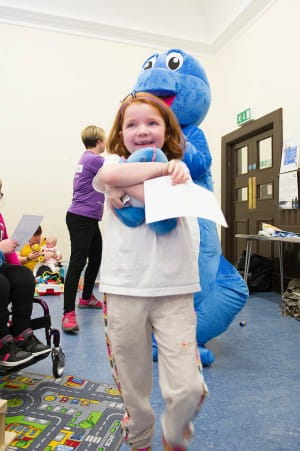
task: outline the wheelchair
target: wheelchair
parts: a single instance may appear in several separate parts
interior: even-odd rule
[[[65,356],[61,348],[60,343],[60,334],[59,330],[51,327],[51,318],[48,305],[42,298],[34,298],[33,303],[40,305],[43,311],[43,316],[31,319],[30,326],[32,330],[44,328],[45,332],[45,336],[46,342],[49,347],[49,352],[35,357],[27,362],[13,367],[6,367],[0,366],[0,375],[15,372],[28,367],[47,357],[51,354],[52,364],[52,373],[55,378],[60,378],[64,372],[65,364]],[[51,340],[53,342],[53,346],[51,349]]]

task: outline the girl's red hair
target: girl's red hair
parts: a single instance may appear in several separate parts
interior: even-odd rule
[[[185,142],[180,126],[177,121],[176,117],[170,108],[159,98],[149,93],[143,92],[133,93],[124,99],[117,113],[111,130],[107,140],[107,148],[109,153],[116,154],[122,157],[128,158],[131,155],[124,145],[121,133],[124,120],[124,115],[128,106],[135,103],[142,103],[147,104],[158,110],[165,123],[166,129],[164,145],[162,149],[169,160],[174,159],[180,159],[183,157],[183,153]]]

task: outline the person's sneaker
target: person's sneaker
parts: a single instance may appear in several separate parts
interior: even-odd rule
[[[34,356],[29,352],[23,350],[16,344],[12,335],[7,335],[0,339],[0,365],[8,367],[13,367],[27,362],[31,360]]]
[[[164,437],[162,437],[162,439],[163,447],[164,451],[187,451],[187,448],[181,446],[173,445],[172,445],[167,442],[166,441]]]
[[[77,332],[79,331],[79,327],[77,322],[76,320],[76,316],[75,311],[70,311],[72,312],[65,313],[62,319],[62,327],[63,331],[72,333]]]
[[[147,447],[145,448],[132,448],[132,450],[130,451],[152,451],[152,448],[151,447]]]
[[[25,330],[22,333],[15,337],[14,338],[16,344],[22,349],[27,352],[30,352],[34,357],[45,354],[45,353],[49,353],[51,350],[49,346],[43,344],[33,333],[32,329],[29,328]]]
[[[164,451],[187,451],[187,448],[183,446],[176,445],[172,445],[165,440],[164,436],[162,436],[162,442]],[[188,442],[191,440],[194,434],[194,427],[191,421],[186,426],[183,435],[185,441]]]
[[[102,309],[103,307],[103,305],[101,301],[97,299],[93,294],[88,300],[85,300],[82,298],[79,299],[78,306],[80,308],[87,308],[98,309]]]

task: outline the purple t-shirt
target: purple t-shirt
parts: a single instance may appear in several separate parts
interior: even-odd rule
[[[82,155],[78,163],[74,177],[73,184],[73,195],[72,202],[68,210],[71,213],[101,220],[103,215],[104,200],[105,200],[104,194],[94,190],[92,186],[93,179],[104,163],[104,159],[102,156],[95,154],[90,151],[86,150]]]

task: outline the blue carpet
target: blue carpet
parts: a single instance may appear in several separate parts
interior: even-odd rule
[[[224,451],[267,451],[300,450],[300,322],[288,317],[282,317],[279,308],[280,296],[275,293],[259,293],[251,296],[247,304],[225,333],[210,342],[207,346],[214,352],[216,359],[212,366],[203,370],[210,393],[208,398],[195,422],[196,436],[189,449],[191,451],[205,451],[209,450]],[[78,310],[78,319],[81,332],[76,336],[61,334],[61,343],[67,359],[65,372],[97,382],[113,383],[105,348],[102,315],[102,311]],[[157,418],[157,424],[153,445],[153,451],[161,451],[159,416],[164,408],[158,384],[157,364],[154,364],[154,383],[152,401]],[[53,326],[60,328],[62,309],[62,300],[60,296],[45,297],[50,307]],[[38,373],[51,375],[51,359],[45,359],[30,367],[30,371]],[[120,451],[128,450],[127,446],[121,445]],[[245,320],[246,326],[239,326]]]

